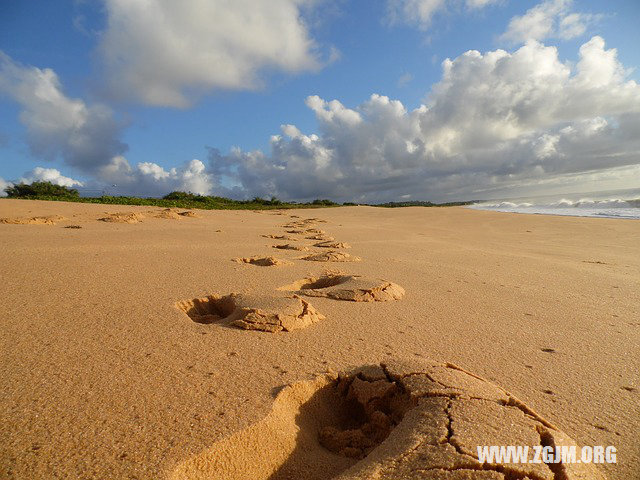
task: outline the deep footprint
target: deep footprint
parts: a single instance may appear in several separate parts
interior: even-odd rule
[[[271,266],[280,266],[293,265],[293,263],[287,260],[279,259],[273,256],[261,257],[257,256],[255,257],[234,258],[233,261],[240,263],[266,267]]]
[[[277,395],[270,413],[260,421],[214,444],[207,450],[179,464],[170,477],[174,480],[199,479],[229,479],[282,480],[292,478],[319,480],[332,478],[336,480],[417,479],[475,480],[482,479],[511,480],[592,480],[605,478],[594,464],[496,463],[480,463],[477,459],[477,445],[519,445],[533,447],[574,446],[575,442],[505,390],[454,365],[413,361],[390,361],[381,365],[369,366],[339,376],[327,374],[310,381],[302,381],[286,387]]]
[[[404,289],[398,285],[388,281],[349,275],[335,275],[329,274],[316,278],[306,278],[280,288],[279,290],[292,291],[306,296],[325,297],[340,300],[346,300],[360,302],[385,301],[401,299],[405,293]]]
[[[224,296],[211,295],[211,296],[178,302],[176,306],[190,317],[193,321],[204,324],[219,323],[247,330],[256,330],[270,332],[290,331],[305,328],[325,318],[308,302],[296,296],[256,296],[236,294],[231,294]]]

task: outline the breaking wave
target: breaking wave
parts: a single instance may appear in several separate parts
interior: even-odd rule
[[[536,214],[595,217],[620,218],[640,219],[640,196],[633,198],[584,198],[572,199],[568,198],[512,200],[486,201],[473,204],[471,208],[504,212]]]

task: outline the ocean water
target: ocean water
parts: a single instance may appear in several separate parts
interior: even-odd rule
[[[515,198],[484,201],[472,205],[468,208],[506,212],[530,214],[540,214],[605,218],[640,219],[640,188],[636,189],[573,194]]]

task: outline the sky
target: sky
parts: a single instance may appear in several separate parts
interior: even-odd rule
[[[370,203],[415,200],[452,201],[635,188],[640,186],[640,1],[636,0],[263,0],[20,0],[0,0],[0,187],[43,180],[79,189],[82,194],[161,196],[175,190],[236,198],[271,197],[301,201],[319,198]]]

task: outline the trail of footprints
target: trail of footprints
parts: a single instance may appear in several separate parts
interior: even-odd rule
[[[148,215],[160,219],[166,219],[179,220],[183,218],[199,218],[199,215],[190,210],[182,210],[175,208],[165,208],[158,210],[148,210],[145,214],[138,212],[126,212],[106,213],[106,215],[97,219],[99,221],[109,223],[119,223],[130,224],[141,223]],[[54,225],[61,222],[70,220],[62,215],[50,215],[48,216],[20,217],[8,218],[0,218],[0,224],[37,225]],[[63,228],[82,228],[82,227],[71,225]]]
[[[398,300],[405,295],[404,289],[392,282],[353,275],[326,273],[316,277],[309,277],[279,288],[270,295],[257,295],[249,296],[232,293],[224,296],[213,295],[180,302],[176,305],[194,321],[200,323],[212,323],[244,329],[271,332],[289,331],[305,328],[325,318],[303,297],[321,297],[358,302],[370,302]],[[315,218],[300,219],[293,215],[291,221],[281,226],[287,234],[263,234],[264,238],[289,241],[271,246],[275,249],[282,251],[307,252],[302,256],[289,260],[269,255],[232,258],[237,263],[261,267],[275,267],[294,265],[293,260],[317,262],[356,262],[362,260],[341,250],[352,248],[348,243],[338,241],[316,226],[326,221]],[[304,244],[304,240],[313,240],[312,244]]]
[[[347,480],[401,479],[464,480],[593,480],[606,478],[593,464],[537,463],[480,463],[477,457],[477,447],[485,445],[523,445],[533,451],[537,448],[577,445],[572,439],[506,390],[454,365],[425,361],[397,359],[339,374],[327,374],[286,386],[275,398],[270,413],[260,421],[214,444],[208,449],[178,465],[170,475],[171,480],[201,479],[242,480],[328,479]],[[323,297],[336,300],[360,302],[392,301],[401,299],[406,293],[402,287],[390,281],[340,273],[327,273],[305,278],[279,288],[271,295],[213,295],[180,302],[176,305],[194,321],[273,333],[304,329],[326,318],[303,297]],[[354,262],[362,259],[342,251],[351,247],[315,227],[324,220],[291,216],[292,221],[284,225],[287,234],[268,234],[261,237],[289,242],[271,246],[281,251],[309,252],[295,260],[322,262]],[[287,266],[294,262],[270,256],[232,259],[237,262],[257,266]],[[311,245],[299,242],[314,240]]]

